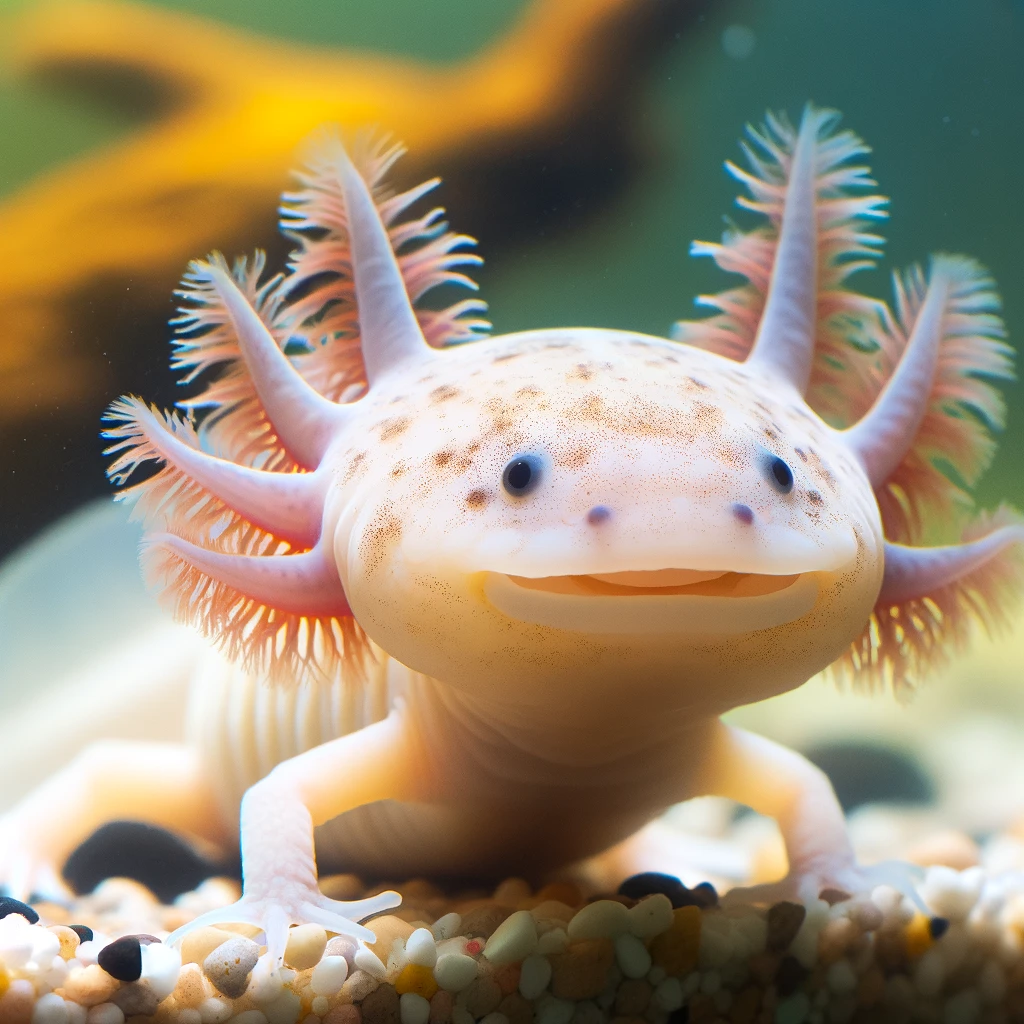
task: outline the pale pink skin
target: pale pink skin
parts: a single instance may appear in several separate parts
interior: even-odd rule
[[[847,431],[831,428],[806,404],[819,290],[818,150],[825,117],[809,109],[789,153],[777,249],[749,354],[743,362],[664,339],[598,329],[541,330],[437,350],[425,344],[370,196],[350,164],[342,163],[368,392],[345,406],[326,401],[297,374],[226,273],[209,268],[270,421],[311,473],[282,474],[234,466],[181,443],[142,405],[131,412],[160,457],[258,525],[307,549],[303,554],[242,556],[207,550],[171,533],[154,539],[169,556],[273,607],[308,616],[354,615],[379,655],[364,682],[344,670],[319,685],[276,691],[214,653],[204,656],[195,674],[189,746],[98,746],[0,820],[0,875],[24,889],[57,882],[55,865],[92,827],[112,817],[138,817],[225,843],[240,799],[245,888],[241,902],[187,925],[245,921],[264,928],[272,960],[281,961],[290,924],[312,922],[365,939],[370,933],[354,921],[399,902],[394,893],[349,905],[319,894],[312,831],[323,862],[376,874],[543,873],[611,848],[675,802],[708,793],[732,798],[778,820],[791,866],[783,881],[747,892],[749,898],[814,897],[825,886],[856,892],[880,880],[913,890],[908,871],[856,864],[837,801],[825,776],[799,755],[718,720],[729,709],[793,689],[845,654],[877,606],[912,601],[980,571],[1022,538],[1019,526],[1005,526],[972,543],[922,550],[886,542],[875,494],[911,446],[927,412],[944,336],[944,309],[971,269],[952,258],[937,262],[901,363],[865,417]],[[503,468],[524,453],[536,459],[540,483],[521,497],[502,485]],[[791,467],[791,489],[772,477],[773,457]],[[735,593],[713,579],[737,573]]]

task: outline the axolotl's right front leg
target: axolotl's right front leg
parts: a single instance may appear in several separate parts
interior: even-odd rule
[[[316,922],[330,931],[372,941],[372,932],[355,922],[400,904],[399,894],[390,891],[352,903],[329,899],[319,892],[314,850],[314,827],[355,808],[381,800],[412,802],[428,799],[429,784],[417,734],[409,724],[404,704],[399,703],[387,718],[319,746],[283,762],[248,790],[242,800],[240,829],[244,893],[238,903],[204,914],[171,934],[167,942],[175,942],[197,927],[221,923],[248,923],[265,931],[268,953],[276,965],[282,963],[290,925]]]

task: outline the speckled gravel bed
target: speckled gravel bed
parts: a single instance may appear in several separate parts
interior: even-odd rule
[[[777,1024],[922,1021],[949,1024],[1024,1021],[1024,874],[989,878],[979,866],[963,871],[931,867],[920,890],[936,916],[926,917],[886,886],[853,898],[834,892],[808,905],[783,902],[769,908],[722,905],[710,884],[690,889],[664,875],[635,876],[615,894],[587,898],[572,883],[555,883],[537,891],[510,878],[491,893],[447,894],[418,879],[400,886],[406,900],[399,910],[373,919],[377,942],[363,949],[314,925],[292,930],[283,971],[272,971],[253,928],[205,928],[188,935],[179,951],[162,944],[160,936],[201,912],[237,898],[237,884],[219,878],[163,907],[138,883],[112,878],[70,908],[0,899],[0,1024],[121,1024],[125,1020],[194,1024],[536,1024]],[[343,900],[366,895],[352,875],[323,879],[324,892]]]

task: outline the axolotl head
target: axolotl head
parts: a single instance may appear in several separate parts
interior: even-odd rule
[[[355,618],[379,645],[409,666],[454,685],[541,696],[561,686],[577,696],[628,680],[633,697],[727,706],[796,685],[836,658],[854,640],[876,599],[881,577],[881,532],[875,503],[861,467],[796,395],[767,385],[739,364],[662,339],[602,330],[564,330],[513,335],[445,351],[370,392],[350,434],[328,457],[336,483],[333,554]]]
[[[866,149],[851,132],[833,132],[834,114],[807,108],[798,131],[778,117],[752,136],[751,172],[735,169],[765,226],[694,247],[749,283],[703,300],[719,313],[678,327],[675,341],[601,329],[559,329],[481,339],[474,300],[425,310],[419,300],[438,284],[471,284],[456,268],[476,259],[433,212],[412,221],[401,216],[433,184],[391,195],[382,178],[401,150],[366,143],[351,156],[328,138],[283,203],[283,228],[298,244],[285,275],[262,280],[263,259],[229,268],[219,256],[193,266],[185,281],[175,361],[190,381],[215,366],[220,374],[187,406],[209,410],[201,424],[124,398],[110,410],[114,481],[123,482],[147,459],[165,465],[131,490],[150,529],[146,562],[178,610],[259,668],[293,680],[354,670],[373,643],[406,665],[456,689],[531,708],[593,700],[609,689],[638,708],[717,711],[794,687],[843,654],[860,675],[895,686],[960,642],[971,616],[995,616],[1019,580],[1020,524],[980,519],[957,545],[917,548],[926,503],[952,513],[969,495],[935,461],[939,454],[962,481],[973,482],[989,455],[1003,405],[987,379],[1010,374],[993,282],[974,260],[946,255],[897,277],[896,311],[845,288],[848,275],[871,262],[879,238],[865,231],[885,200],[857,192],[872,183],[864,166],[849,163]]]

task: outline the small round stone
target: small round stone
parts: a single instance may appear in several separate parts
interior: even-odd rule
[[[525,958],[522,963],[518,989],[521,995],[527,1000],[535,1000],[545,991],[550,983],[552,975],[552,970],[550,962],[547,957],[539,954],[534,954]]]
[[[427,1024],[430,1014],[430,1002],[421,995],[413,992],[404,992],[399,999],[399,1011],[401,1024]]]
[[[18,914],[27,919],[30,924],[36,924],[39,920],[39,915],[31,906],[23,902],[7,896],[0,896],[0,919],[4,918],[11,914]]]
[[[395,981],[395,987],[400,996],[408,993],[420,996],[428,1000],[435,994],[439,987],[432,968],[421,964],[409,962],[404,966]]]
[[[326,931],[320,924],[308,923],[293,928],[289,931],[285,954],[285,963],[293,969],[302,971],[313,968],[323,956],[327,941]]]
[[[807,910],[802,904],[789,901],[782,901],[771,906],[767,914],[767,931],[766,944],[768,951],[781,952],[787,949],[800,929],[807,914]]]
[[[615,947],[616,961],[625,978],[636,979],[644,978],[652,966],[652,958],[642,941],[634,935],[627,933],[616,937],[614,941]]]
[[[123,982],[137,981],[141,977],[142,963],[141,948],[143,941],[159,941],[151,936],[127,935],[113,941],[102,948],[97,956],[97,964],[112,977]]]
[[[94,932],[90,927],[80,924],[71,924],[67,926],[79,936],[80,942],[86,942],[93,941],[94,937]]]
[[[440,941],[450,938],[459,934],[462,922],[462,918],[460,914],[452,912],[444,915],[436,920],[431,927],[431,931],[436,941]]]
[[[459,992],[468,987],[477,978],[478,968],[476,960],[464,954],[452,953],[441,955],[438,959],[433,971],[435,980],[442,989],[451,992]]]
[[[627,909],[623,904],[613,900],[598,900],[584,907],[569,921],[567,931],[570,942],[587,939],[610,938],[629,931],[631,923]]]
[[[436,944],[432,932],[426,928],[418,928],[408,937],[405,947],[407,959],[412,963],[431,968],[436,964],[438,954]]]
[[[250,976],[259,958],[259,946],[252,940],[239,935],[221,944],[208,955],[202,965],[204,974],[219,992],[230,998],[239,998],[246,990]]]
[[[160,1000],[166,998],[175,988],[181,967],[180,954],[178,950],[159,942],[142,945],[142,972],[141,977],[153,990]]]
[[[124,1024],[125,1018],[124,1012],[116,1004],[107,1002],[96,1006],[90,1010],[86,1019],[88,1024]]]
[[[649,939],[669,929],[673,922],[673,905],[669,897],[661,892],[642,899],[628,910],[631,933],[641,939]]]
[[[688,890],[679,878],[671,875],[657,872],[645,872],[628,877],[619,887],[618,893],[629,897],[635,900],[641,900],[648,896],[655,894],[661,894],[670,900],[673,908],[683,905],[683,900]]]
[[[94,964],[70,972],[63,986],[66,998],[86,1007],[91,1007],[108,1001],[117,988],[117,981],[98,965]]]
[[[381,959],[368,947],[362,947],[354,954],[354,963],[357,968],[378,979],[383,980],[387,974],[387,968]]]
[[[39,997],[36,1001],[32,1014],[32,1024],[68,1024],[70,1016],[69,1009],[63,998],[55,993],[51,992]]]
[[[538,938],[536,920],[529,910],[521,910],[512,914],[501,923],[490,936],[484,948],[483,955],[493,963],[502,964],[521,961],[536,949]]]
[[[314,995],[330,996],[338,992],[348,977],[348,962],[343,956],[335,955],[328,955],[323,957],[313,970],[310,979],[310,988]]]

